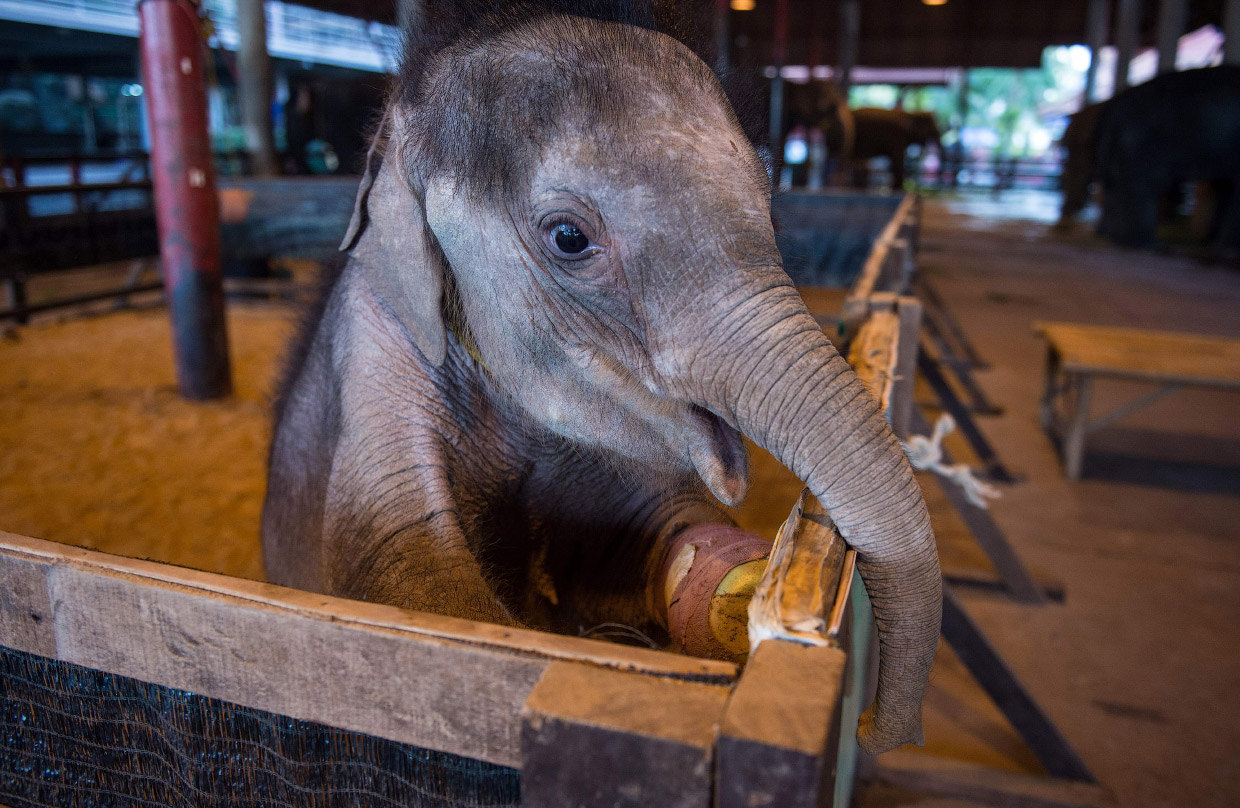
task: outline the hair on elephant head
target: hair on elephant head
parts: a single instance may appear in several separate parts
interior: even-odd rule
[[[279,582],[470,617],[536,624],[552,606],[640,621],[642,559],[653,538],[694,520],[725,520],[705,492],[730,505],[743,499],[748,481],[742,433],[772,452],[810,486],[858,553],[880,633],[880,690],[860,730],[864,747],[876,752],[920,737],[920,701],[939,634],[940,574],[925,506],[906,460],[877,406],[813,320],[782,269],[771,222],[768,178],[719,80],[693,50],[659,30],[672,19],[662,7],[619,3],[467,9],[415,36],[376,141],[345,246],[351,255],[310,334],[304,360],[294,372],[273,445],[263,536],[269,572]]]

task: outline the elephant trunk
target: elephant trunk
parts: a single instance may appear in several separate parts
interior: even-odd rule
[[[871,395],[822,332],[785,276],[731,308],[712,345],[702,348],[717,376],[698,380],[722,406],[717,411],[796,474],[828,510],[846,541],[858,552],[859,568],[873,607],[880,645],[878,688],[874,704],[862,718],[858,736],[862,748],[874,755],[909,742],[922,743],[921,701],[937,646],[941,619],[941,575],[927,508],[906,457]]]

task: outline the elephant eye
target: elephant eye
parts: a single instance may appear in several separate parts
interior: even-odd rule
[[[554,252],[561,257],[573,259],[586,257],[595,253],[598,249],[593,247],[589,238],[576,225],[569,223],[561,223],[553,226],[548,232],[548,240]]]

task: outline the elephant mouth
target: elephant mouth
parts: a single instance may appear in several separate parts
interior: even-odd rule
[[[698,474],[718,499],[730,506],[738,505],[744,498],[748,486],[746,448],[740,432],[714,413],[695,405],[688,405],[687,419],[691,433],[687,441],[689,458]]]

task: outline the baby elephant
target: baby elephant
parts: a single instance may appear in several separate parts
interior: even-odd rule
[[[782,269],[771,226],[768,178],[715,75],[690,49],[656,30],[658,19],[638,3],[618,3],[610,19],[533,6],[481,3],[453,19],[430,19],[426,33],[413,39],[373,148],[344,246],[349,255],[303,340],[278,407],[262,530],[268,574],[274,583],[460,617],[543,628],[612,620],[641,627],[657,622],[646,597],[653,546],[688,524],[728,521],[715,502],[740,503],[747,487],[745,433],[804,479],[858,552],[880,635],[879,691],[859,733],[864,748],[877,752],[920,738],[920,702],[940,629],[940,574],[927,511],[906,459],[874,401],[822,333]]]

